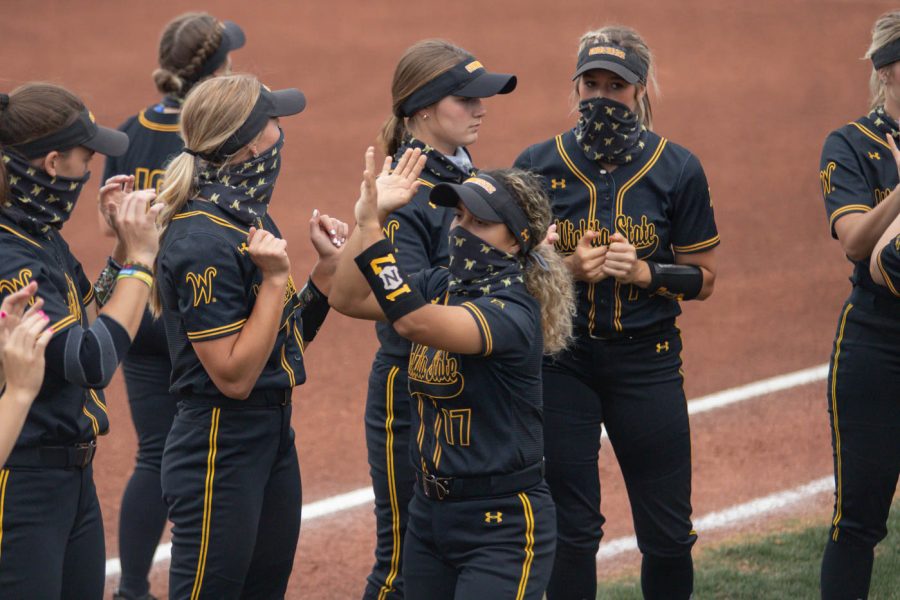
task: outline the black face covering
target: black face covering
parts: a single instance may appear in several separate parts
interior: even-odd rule
[[[869,118],[882,134],[891,135],[895,141],[900,142],[900,131],[898,131],[898,122],[885,111],[883,106],[879,106],[869,113]]]
[[[457,225],[449,233],[449,269],[451,274],[449,288],[451,294],[475,297],[488,295],[499,289],[525,283],[522,263],[517,256],[498,249],[462,227]]]
[[[629,163],[637,159],[646,145],[646,128],[639,122],[637,114],[621,103],[605,98],[597,98],[583,100],[579,105],[580,116],[575,129],[576,138],[588,159],[597,162],[620,165]]]
[[[280,153],[284,143],[284,135],[282,131],[279,138],[274,146],[250,161],[219,167],[207,163],[205,168],[199,174],[199,196],[215,204],[245,225],[253,225],[266,214],[276,180],[280,171],[281,159]]]
[[[11,192],[10,197],[3,207],[4,214],[23,229],[35,235],[46,235],[51,227],[58,229],[69,219],[84,185],[90,177],[90,171],[81,178],[52,177],[46,171],[32,166],[22,157],[14,153],[2,153],[2,159],[7,170]]]
[[[443,154],[414,137],[407,136],[394,158],[395,160],[399,160],[407,148],[419,148],[427,158],[425,169],[443,181],[452,181],[458,183],[469,177],[474,175],[477,171],[474,167],[468,170],[461,169]]]

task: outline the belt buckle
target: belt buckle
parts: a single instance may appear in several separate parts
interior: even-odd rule
[[[92,440],[87,443],[76,444],[76,449],[83,451],[80,464],[76,465],[80,468],[84,469],[91,463],[96,447],[96,440]]]
[[[449,494],[449,489],[445,486],[448,481],[446,478],[439,478],[432,474],[423,475],[423,489],[426,497],[441,500],[445,499]]]

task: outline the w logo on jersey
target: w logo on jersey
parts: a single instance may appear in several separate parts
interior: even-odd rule
[[[217,273],[217,269],[211,266],[206,268],[203,274],[188,272],[185,277],[186,282],[191,284],[193,293],[193,306],[197,308],[201,303],[208,304],[215,301],[213,290],[213,280]]]
[[[11,294],[28,285],[32,278],[33,273],[30,269],[24,268],[19,271],[18,276],[7,279],[0,279],[0,295],[4,295]],[[28,300],[29,305],[34,304],[34,296]]]
[[[822,171],[820,171],[820,178],[824,195],[829,195],[834,189],[831,183],[832,174],[836,168],[836,163],[832,161],[828,163]]]

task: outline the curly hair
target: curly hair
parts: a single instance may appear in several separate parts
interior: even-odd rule
[[[541,319],[545,354],[555,354],[565,349],[573,338],[572,318],[576,311],[574,284],[570,272],[565,266],[561,257],[551,245],[539,244],[531,250],[531,254],[538,254],[541,260],[526,259],[525,274],[525,285],[530,294],[538,300],[541,308]],[[525,213],[534,236],[540,239],[545,238],[552,219],[550,204],[539,176],[515,168],[482,171],[502,184],[511,194]]]

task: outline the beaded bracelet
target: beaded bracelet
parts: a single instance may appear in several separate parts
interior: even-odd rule
[[[123,264],[123,269],[131,269],[136,271],[145,273],[148,275],[153,276],[153,272],[151,267],[143,263],[136,261],[128,260]]]

